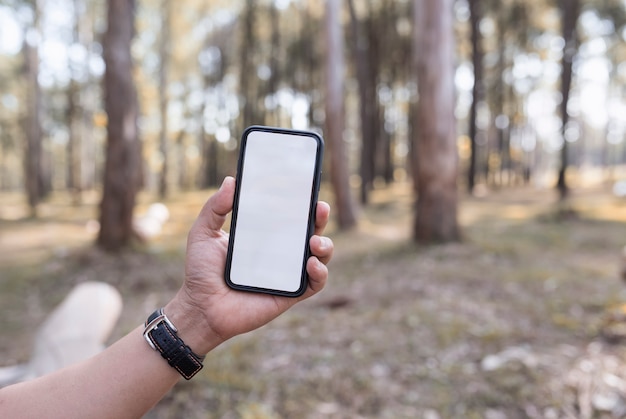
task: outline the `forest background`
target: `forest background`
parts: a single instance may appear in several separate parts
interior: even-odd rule
[[[626,175],[626,2],[618,0],[296,1],[155,1],[1,0],[0,11],[0,224],[2,307],[21,342],[33,337],[20,329],[35,325],[72,285],[90,279],[106,280],[125,290],[128,301],[119,333],[139,317],[145,301],[160,301],[176,286],[184,232],[211,188],[236,169],[239,136],[245,127],[256,123],[322,132],[328,146],[322,196],[334,205],[331,233],[338,244],[338,258],[331,267],[338,284],[319,305],[310,305],[259,337],[240,341],[230,350],[263,356],[262,344],[285,340],[280,330],[324,341],[326,348],[348,341],[353,355],[363,356],[365,376],[344,373],[331,396],[319,384],[339,373],[342,356],[336,353],[316,359],[311,376],[299,372],[289,400],[274,385],[253,384],[255,360],[221,353],[217,357],[230,359],[231,372],[214,366],[199,384],[176,393],[154,412],[164,417],[187,403],[199,412],[208,407],[235,415],[346,415],[412,417],[416,414],[451,416],[585,414],[597,411],[618,417],[626,405],[624,385],[612,393],[610,408],[594,399],[584,380],[571,385],[568,377],[588,355],[593,362],[616,361],[620,347],[598,345],[598,338],[619,342],[618,256],[625,239],[622,180]],[[397,325],[387,332],[418,337],[421,327],[435,334],[423,348],[407,337],[397,359],[386,362],[380,333],[360,330],[355,314]],[[135,221],[155,201],[166,203],[171,216],[160,237],[139,241]],[[277,383],[290,380],[286,364],[304,356],[295,344],[261,369],[274,370]],[[518,349],[513,366],[495,374],[482,361]],[[304,329],[307,310],[337,326],[340,332]],[[464,309],[446,298],[469,293],[473,285],[479,285]],[[25,356],[3,341],[0,347],[8,360],[23,361]],[[477,330],[465,324],[468,313],[486,318]],[[296,403],[313,387],[317,395],[302,406]],[[368,352],[355,336],[360,331],[371,340]],[[567,281],[575,281],[574,291],[554,293]],[[506,306],[511,304],[525,321],[518,325]],[[626,381],[620,361],[609,373]],[[142,272],[148,261],[163,268]],[[425,367],[401,370],[421,359]],[[544,360],[559,353],[563,364]],[[203,403],[192,400],[194,392],[204,396]],[[421,247],[433,243],[453,243],[440,247]],[[394,297],[405,303],[390,309]],[[415,301],[432,301],[429,310]],[[402,290],[415,294],[404,301]],[[372,302],[374,293],[385,300]]]

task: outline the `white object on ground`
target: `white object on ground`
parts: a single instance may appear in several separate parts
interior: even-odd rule
[[[616,196],[621,198],[626,197],[626,180],[622,180],[615,182],[615,183],[613,187],[613,194]]]
[[[133,226],[138,234],[145,239],[149,239],[157,237],[161,233],[164,223],[169,219],[170,215],[168,208],[163,203],[155,203],[150,205],[147,211],[144,215],[135,218],[133,222]]]
[[[86,282],[75,286],[62,302],[48,317],[36,334],[32,356],[30,362],[20,365],[0,368],[0,387],[14,383],[31,379],[38,377],[92,356],[104,349],[104,345],[117,321],[122,310],[122,300],[118,291],[111,285],[100,282]]]

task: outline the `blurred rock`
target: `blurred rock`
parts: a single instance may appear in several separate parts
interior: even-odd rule
[[[599,412],[611,412],[617,409],[619,405],[623,403],[619,395],[614,392],[608,392],[604,393],[597,393],[592,395],[591,402],[594,409]]]
[[[0,387],[14,383],[31,379],[51,372],[90,357],[104,349],[104,345],[117,321],[122,310],[122,300],[118,291],[110,285],[102,282],[86,282],[76,286],[50,315],[36,333],[35,342],[31,359],[27,364],[0,368]]]
[[[613,187],[613,194],[617,197],[623,198],[626,197],[626,180],[620,180],[615,183]]]
[[[428,409],[424,412],[423,417],[423,419],[440,419],[441,417],[437,411],[433,409]]]
[[[135,218],[133,225],[135,230],[140,237],[144,240],[152,239],[160,235],[164,224],[170,218],[170,213],[167,207],[161,203],[155,203],[150,205],[146,214]]]
[[[98,233],[100,229],[100,223],[96,220],[90,220],[86,222],[85,227],[86,232],[92,235],[94,235]]]
[[[537,358],[531,353],[530,349],[524,346],[514,346],[506,349],[496,354],[488,355],[481,360],[481,369],[484,371],[493,371],[501,368],[512,361],[516,361],[521,363],[528,368],[533,368],[537,366],[538,362]]]
[[[503,412],[500,411],[496,409],[487,409],[485,412],[485,419],[507,419],[507,415]]]
[[[588,346],[587,353],[576,362],[566,378],[566,382],[573,394],[572,400],[575,405],[571,406],[572,410],[580,412],[579,418],[586,418],[603,417],[622,418],[626,416],[626,367],[620,358],[612,353],[602,343],[596,342]]]

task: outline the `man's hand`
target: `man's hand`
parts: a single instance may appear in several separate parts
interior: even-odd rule
[[[222,342],[236,335],[253,330],[265,324],[285,311],[294,304],[315,294],[322,290],[328,277],[328,271],[326,265],[332,257],[333,244],[330,239],[321,235],[326,227],[329,217],[330,208],[328,204],[321,201],[317,203],[315,226],[315,235],[311,237],[310,246],[312,255],[307,262],[307,271],[309,278],[308,288],[300,298],[284,297],[232,290],[225,284],[224,271],[228,242],[228,234],[222,230],[227,214],[232,211],[234,197],[235,181],[232,177],[227,177],[220,188],[204,205],[188,236],[186,262],[186,276],[184,285],[172,302],[165,307],[166,313],[179,330],[179,334],[187,344],[198,354],[203,355]]]

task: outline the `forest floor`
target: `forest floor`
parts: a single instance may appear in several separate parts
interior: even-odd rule
[[[323,294],[305,302],[258,331],[233,339],[210,354],[201,373],[193,381],[180,383],[147,417],[152,418],[488,418],[533,418],[626,417],[626,339],[626,288],[619,275],[622,248],[626,245],[626,201],[611,196],[607,188],[574,189],[569,211],[558,211],[553,191],[528,188],[509,189],[461,199],[459,216],[465,239],[460,243],[427,247],[410,244],[412,198],[409,184],[375,191],[357,230],[342,234],[329,227],[336,246],[329,283]],[[209,191],[180,194],[166,201],[172,216],[161,237],[146,246],[114,257],[92,249],[94,233],[86,227],[96,214],[95,197],[86,197],[86,204],[74,207],[60,194],[42,206],[38,220],[25,219],[21,196],[0,196],[0,310],[4,334],[0,342],[0,366],[28,360],[36,327],[75,284],[92,279],[114,284],[124,297],[124,308],[113,339],[134,328],[153,309],[171,297],[181,283],[185,234]],[[140,213],[151,199],[142,196]]]

